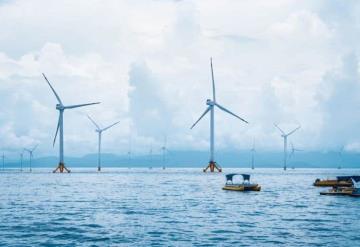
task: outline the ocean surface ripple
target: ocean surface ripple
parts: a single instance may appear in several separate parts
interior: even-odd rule
[[[174,168],[163,170],[159,168],[148,169],[144,168],[105,168],[102,173],[91,172],[95,169],[83,169],[77,168],[70,174],[51,174],[48,169],[35,169],[32,173],[8,171],[0,172],[0,246],[7,246],[358,246],[360,242],[360,225],[359,220],[360,198],[320,196],[319,192],[327,188],[316,188],[311,185],[316,178],[333,177],[337,175],[360,175],[360,170],[312,169],[297,169],[284,172],[280,169],[226,169],[226,173],[235,172],[252,174],[252,180],[262,185],[262,191],[245,193],[221,190],[225,182],[224,174],[203,174],[200,169],[190,168],[185,169]]]

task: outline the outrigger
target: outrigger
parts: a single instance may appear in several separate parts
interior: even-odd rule
[[[246,174],[241,174],[233,173],[231,174],[227,174],[226,177],[226,182],[224,188],[223,186],[223,190],[240,191],[260,191],[262,187],[257,184],[250,183],[250,175]],[[238,175],[243,177],[243,182],[241,183],[233,183],[233,177]]]
[[[360,179],[360,176],[337,176],[336,179],[328,179],[322,180],[318,178],[318,180],[317,178],[313,184],[313,185],[319,187],[351,187],[353,184],[351,178]]]

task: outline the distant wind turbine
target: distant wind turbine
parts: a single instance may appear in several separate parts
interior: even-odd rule
[[[289,155],[289,159],[294,156],[295,152],[303,151],[303,150],[295,148],[292,142],[290,143],[291,145],[291,151]]]
[[[129,148],[127,153],[128,157],[128,161],[130,165],[132,158],[132,142],[131,137],[130,135],[129,142]]]
[[[5,163],[5,157],[4,152],[1,157],[2,157],[2,168],[4,171]]]
[[[216,94],[214,77],[212,61],[212,58],[210,58],[211,73],[212,79],[212,85],[213,97],[211,101],[211,99],[207,99],[206,104],[208,106],[204,113],[200,116],[200,118],[191,126],[191,130],[210,110],[210,158],[208,166],[202,171],[206,172],[210,167],[210,171],[212,172],[216,169],[220,172],[222,171],[218,164],[215,162],[214,151],[214,146],[215,142],[214,137],[214,127],[215,129],[214,123],[215,125],[214,118],[215,106],[219,108],[221,110],[237,118],[246,123],[248,123],[247,121],[233,113],[224,107],[217,103],[216,98]]]
[[[165,164],[167,159],[165,158],[167,158],[167,154],[170,153],[170,152],[167,147],[167,136],[165,136],[164,139],[164,143],[162,147],[161,148],[162,154],[162,158],[163,164]]]
[[[55,144],[57,135],[60,130],[60,134],[59,139],[60,137],[59,146],[59,163],[56,169],[53,171],[54,173],[58,171],[61,173],[63,173],[65,169],[65,171],[70,172],[70,170],[65,167],[64,160],[64,137],[63,133],[64,131],[63,122],[63,118],[64,110],[69,109],[92,105],[101,103],[99,102],[91,103],[75,105],[66,106],[65,107],[60,98],[48,80],[44,73],[42,75],[50,87],[54,94],[58,102],[56,106],[56,108],[59,112],[59,116],[58,123],[53,143],[53,147]]]
[[[101,171],[101,148],[102,132],[107,130],[114,126],[115,125],[119,123],[119,121],[116,122],[112,124],[107,127],[103,128],[100,128],[98,124],[88,115],[87,114],[88,119],[94,124],[96,128],[95,131],[96,132],[98,133],[98,171]]]
[[[255,140],[253,140],[253,146],[251,150],[250,150],[252,155],[251,164],[252,164],[251,167],[252,169],[256,168],[254,166],[254,157],[256,152],[255,147]]]
[[[31,173],[32,170],[32,163],[33,153],[37,147],[39,145],[35,145],[32,149],[28,149],[26,148],[23,149],[29,153],[29,169]]]
[[[278,125],[274,123],[275,127],[282,133],[281,136],[284,140],[284,170],[288,169],[287,168],[287,140],[288,136],[289,136],[302,127],[300,126],[299,126],[293,130],[286,134]]]
[[[295,152],[298,152],[303,151],[303,150],[295,148],[292,142],[290,143],[291,145],[291,151],[289,155],[289,160],[294,156]],[[292,166],[292,169],[294,169],[294,166]]]
[[[149,151],[149,158],[150,164],[152,164],[153,158],[153,151],[152,144]]]

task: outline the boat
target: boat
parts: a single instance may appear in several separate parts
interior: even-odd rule
[[[352,178],[359,178],[360,180],[360,176],[337,176],[336,179],[328,179],[322,180],[318,178],[318,180],[317,178],[313,184],[313,185],[319,187],[351,187],[352,185],[351,177]]]
[[[347,196],[360,197],[360,189],[358,183],[360,180],[360,176],[347,176],[346,180],[351,182],[351,187],[335,186],[333,186],[333,188],[327,191],[320,192],[320,195],[335,195]]]
[[[250,175],[246,174],[242,174],[232,173],[226,175],[226,181],[225,186],[221,189],[225,190],[236,191],[259,191],[261,190],[261,186],[258,186],[260,185],[254,183],[250,183]],[[243,182],[241,183],[234,183],[233,181],[233,177],[235,176],[242,176],[243,178]]]

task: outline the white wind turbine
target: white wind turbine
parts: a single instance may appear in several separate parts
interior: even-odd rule
[[[289,155],[289,160],[294,156],[295,152],[303,151],[303,150],[295,148],[292,142],[290,143],[291,145],[291,151]],[[294,166],[292,166],[292,169],[294,169]]]
[[[166,160],[168,152],[169,154],[170,152],[167,147],[167,136],[165,136],[164,139],[164,144],[161,148],[162,154],[162,159],[164,166],[166,161]]]
[[[130,165],[132,157],[132,142],[131,137],[130,135],[129,142],[129,146],[128,153],[127,151],[129,165]]]
[[[233,113],[217,103],[216,98],[216,94],[214,77],[212,61],[212,58],[210,58],[211,71],[212,81],[212,85],[213,97],[211,101],[211,99],[207,99],[206,104],[208,106],[204,113],[200,116],[200,118],[191,126],[191,130],[210,110],[210,158],[208,166],[202,171],[206,172],[209,167],[211,172],[214,172],[214,169],[216,169],[220,172],[221,172],[221,168],[219,167],[215,161],[214,152],[214,146],[215,142],[214,137],[214,128],[215,128],[214,124],[215,124],[214,120],[215,106],[219,108],[221,110],[241,120],[246,123],[248,123],[247,121]]]
[[[5,163],[5,157],[4,152],[1,157],[2,159],[2,168],[4,171]]]
[[[152,144],[149,151],[149,161],[152,166],[153,158],[153,149]],[[152,168],[152,167],[153,166],[149,167]]]
[[[102,132],[107,130],[109,129],[115,125],[119,123],[119,121],[116,122],[104,128],[100,128],[98,124],[88,115],[87,116],[89,119],[95,126],[96,127],[95,132],[99,133],[98,134],[98,171],[101,171],[101,146],[102,136]]]
[[[29,153],[29,169],[31,173],[32,170],[32,163],[33,153],[37,147],[39,145],[35,145],[32,149],[28,149],[26,148],[23,149]]]
[[[287,140],[288,136],[289,136],[299,129],[300,129],[301,126],[299,125],[298,127],[286,134],[278,125],[274,123],[275,127],[282,133],[281,136],[284,140],[284,170],[288,169],[287,168]]]
[[[46,77],[44,73],[43,72],[43,76],[53,92],[58,101],[58,105],[57,103],[56,108],[59,112],[59,116],[58,123],[53,143],[53,147],[55,144],[56,138],[59,131],[60,131],[59,150],[59,163],[57,167],[53,172],[57,172],[59,170],[61,174],[64,170],[68,172],[71,172],[65,167],[64,160],[64,137],[63,133],[64,131],[63,122],[63,118],[64,110],[76,108],[91,105],[98,104],[101,102],[82,104],[66,106],[63,104],[60,98]]]
[[[251,167],[252,169],[256,168],[254,166],[254,157],[256,152],[255,147],[255,139],[253,142],[253,146],[251,150],[250,150],[252,155],[251,158],[251,165],[252,163]]]

